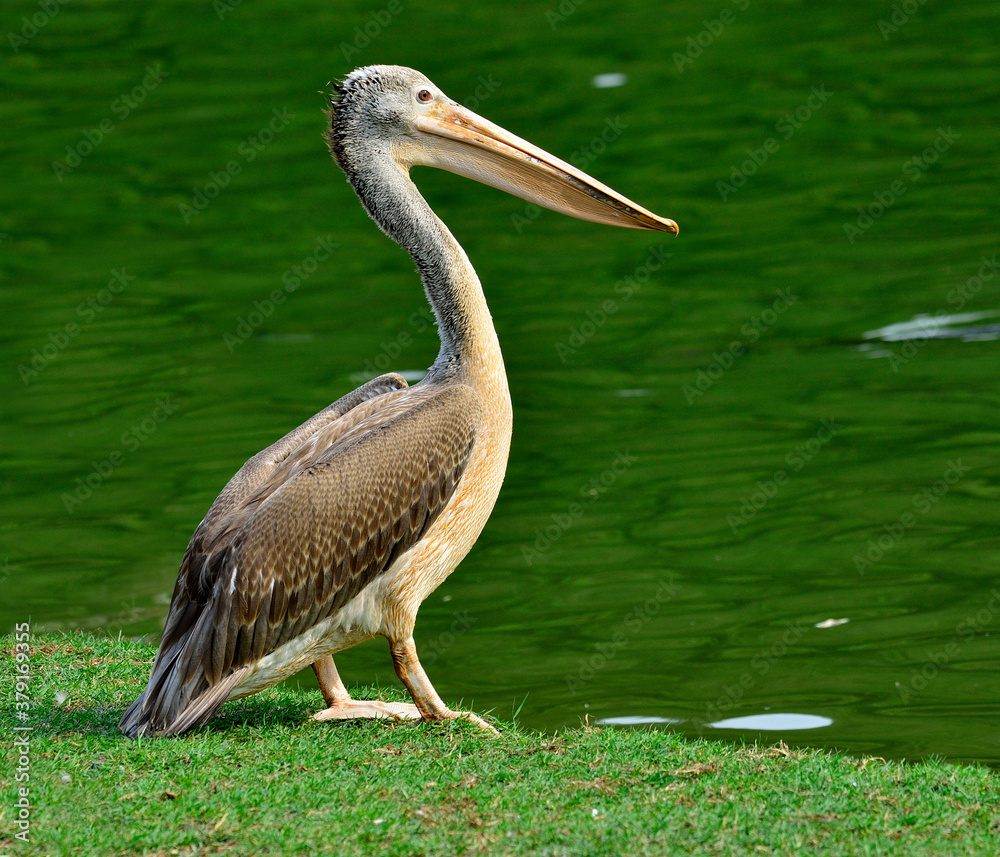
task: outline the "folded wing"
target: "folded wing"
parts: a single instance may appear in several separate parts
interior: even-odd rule
[[[175,734],[206,721],[235,688],[248,666],[318,624],[356,596],[420,539],[451,498],[470,458],[479,419],[479,396],[468,386],[406,388],[400,376],[382,376],[390,379],[365,396],[361,387],[345,410],[337,413],[338,402],[248,462],[224,490],[196,532],[184,558],[149,685],[121,720],[126,734]]]

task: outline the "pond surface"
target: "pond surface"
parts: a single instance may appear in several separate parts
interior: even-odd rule
[[[21,50],[2,59],[5,204],[0,210],[2,475],[0,629],[30,618],[35,630],[84,628],[157,639],[186,541],[219,490],[247,458],[377,371],[399,370],[419,379],[438,344],[412,264],[370,222],[324,150],[321,88],[356,64],[391,60],[421,68],[454,97],[681,225],[677,240],[574,221],[455,177],[424,170],[413,175],[476,264],[493,311],[510,378],[516,425],[507,479],[493,516],[472,554],[421,609],[416,634],[424,665],[443,698],[547,731],[599,720],[617,728],[661,728],[720,739],[763,738],[874,755],[1000,761],[1000,393],[997,154],[1000,26],[987,3],[927,7],[887,39],[867,3],[824,9],[750,6],[690,64],[674,59],[720,7],[684,2],[670,15],[590,1],[561,22],[529,2],[498,26],[485,10],[405,8],[368,48],[345,41],[370,12],[368,4],[299,3],[280,27],[253,3],[222,16],[171,4],[66,6]],[[385,644],[377,640],[337,657],[347,683],[395,682]]]

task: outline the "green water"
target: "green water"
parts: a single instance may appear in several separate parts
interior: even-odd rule
[[[416,642],[443,698],[507,716],[520,705],[523,724],[549,730],[603,718],[662,718],[687,734],[776,740],[905,758],[932,755],[1000,762],[1000,584],[997,561],[1000,484],[1000,347],[980,314],[981,335],[886,342],[864,334],[923,315],[996,313],[1000,281],[988,263],[1000,252],[997,165],[1000,152],[1000,28],[993,2],[926,3],[891,31],[892,4],[696,3],[509,3],[499,10],[456,3],[102,3],[64,5],[28,38],[38,3],[5,4],[0,53],[0,229],[2,522],[0,627],[88,628],[156,638],[186,541],[217,493],[244,460],[379,369],[423,370],[438,348],[412,264],[370,222],[323,147],[322,91],[330,79],[366,62],[396,62],[420,68],[454,97],[681,225],[678,240],[570,220],[453,176],[425,170],[414,177],[478,267],[504,348],[516,418],[510,466],[497,509],[472,554],[420,610]],[[376,640],[337,659],[348,683],[395,682],[385,646]],[[708,725],[734,717],[807,714],[817,729],[733,730]],[[594,75],[626,73],[625,86],[594,88]]]

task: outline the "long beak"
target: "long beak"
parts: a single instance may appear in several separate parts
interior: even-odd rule
[[[438,167],[481,182],[553,210],[582,219],[604,224],[668,232],[676,235],[680,229],[673,220],[659,217],[609,188],[580,170],[457,104],[452,102],[439,105],[429,113],[418,116],[413,124],[431,139],[417,148],[419,155],[412,163]]]

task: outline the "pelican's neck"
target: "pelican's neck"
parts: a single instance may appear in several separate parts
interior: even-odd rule
[[[422,197],[406,171],[393,159],[371,159],[366,165],[349,177],[367,211],[385,233],[404,248],[412,257],[421,276],[426,294],[436,316],[442,349],[428,374],[428,380],[457,373],[503,372],[502,358],[496,333],[480,282],[464,250]]]

